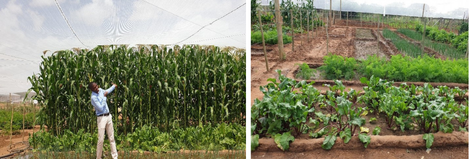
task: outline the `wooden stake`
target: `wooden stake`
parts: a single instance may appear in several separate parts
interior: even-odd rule
[[[342,0],[340,0],[340,14],[339,12],[340,16],[340,20],[341,20],[341,16],[342,6]]]
[[[11,105],[11,117],[10,132],[10,150],[12,147],[12,133],[13,133],[12,129],[13,115],[13,105]],[[7,105],[11,103],[11,92],[9,95],[9,100],[7,104]]]
[[[362,13],[360,13],[360,19],[361,27],[363,27],[362,22]]]
[[[300,12],[299,11],[300,15],[300,31],[301,29],[300,37],[301,41],[300,39],[300,45],[302,45],[302,40],[303,42],[302,35],[303,31],[302,24],[302,14],[301,10],[299,10]]]
[[[348,12],[347,10],[347,15],[346,26],[348,26]]]
[[[311,29],[312,33],[311,36],[312,34],[311,38],[314,39],[314,17],[313,19],[314,15],[314,11],[313,9],[311,16],[311,27],[312,25]]]
[[[258,14],[259,23],[260,27],[262,40],[264,55],[266,64],[266,69],[268,73],[269,71],[268,61],[266,49],[264,36],[263,32],[263,28],[260,14]]]
[[[309,34],[309,27],[310,29],[309,23],[310,25],[309,20],[309,10],[307,13],[307,41],[309,42],[310,41]]]
[[[379,34],[379,29],[380,19],[380,15],[378,15],[378,21],[377,34]],[[377,36],[377,47],[379,51],[379,39]]]
[[[282,21],[280,11],[280,7],[279,0],[275,0],[275,9],[276,23],[277,31],[278,43],[279,53],[279,57],[281,60],[285,60],[286,59],[285,54],[283,48],[283,42]]]
[[[330,6],[328,20],[329,25],[330,26],[332,24],[331,21],[329,21],[330,20],[332,19],[332,11],[331,13],[332,7],[332,0],[330,0]],[[327,31],[327,28],[326,29]]]
[[[34,135],[34,129],[36,125],[35,120],[36,122],[35,112],[36,112],[34,104],[31,103],[33,110],[32,108],[33,112],[33,131],[32,135],[34,146],[33,144],[33,149],[37,148],[36,147],[35,144],[36,146]]]
[[[293,21],[294,17],[292,13],[292,10],[290,10],[290,15],[291,23],[291,27],[292,41],[292,51],[294,51],[294,32]]]
[[[24,112],[25,105],[23,101],[23,127],[22,140],[24,143],[24,128],[25,114],[25,110]]]
[[[421,49],[422,49],[421,54],[423,57],[424,53],[424,42],[426,31],[426,19],[424,18],[425,4],[423,5],[422,18],[424,24],[423,37],[422,35]]]
[[[326,54],[330,53],[329,52],[328,49],[329,39],[328,28],[328,24],[326,24],[326,34],[327,38],[326,47]],[[330,20],[328,16],[327,19],[328,22]],[[329,12],[331,11],[330,9]]]

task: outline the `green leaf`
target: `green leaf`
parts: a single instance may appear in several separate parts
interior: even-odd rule
[[[253,136],[252,135],[251,142],[251,151],[254,151],[259,145],[259,135],[257,134]]]
[[[335,133],[334,135],[330,135],[326,136],[323,142],[322,147],[322,148],[326,150],[330,150],[333,146],[335,143],[336,137]]]
[[[359,134],[359,139],[363,144],[364,142],[364,147],[367,148],[368,144],[369,144],[371,139],[370,136],[369,136],[366,134]]]
[[[374,135],[379,135],[379,134],[381,130],[382,129],[378,126],[376,127],[375,127],[372,133]]]
[[[429,149],[431,147],[434,140],[434,135],[430,133],[426,134],[425,135],[424,133],[423,138],[426,142],[426,148]]]
[[[281,150],[285,151],[289,149],[289,144],[294,141],[294,137],[289,133],[291,132],[287,132],[285,133],[281,134],[283,135],[277,134],[274,136],[274,140],[277,145]]]
[[[344,143],[348,143],[350,141],[352,134],[351,135],[351,130],[350,128],[346,128],[345,130],[340,132],[339,134],[340,138],[342,138],[344,141]]]

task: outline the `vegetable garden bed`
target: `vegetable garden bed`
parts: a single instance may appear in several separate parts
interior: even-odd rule
[[[287,151],[290,147],[290,142],[295,141],[295,138],[323,138],[321,147],[327,150],[332,148],[337,143],[347,144],[354,138],[354,142],[361,143],[366,149],[373,140],[375,148],[383,145],[382,141],[387,141],[386,137],[375,137],[372,141],[370,135],[420,135],[420,139],[411,139],[418,145],[410,145],[409,148],[419,147],[423,144],[427,148],[431,148],[435,140],[439,140],[435,146],[448,146],[445,142],[449,138],[455,138],[455,143],[448,145],[455,146],[467,143],[467,96],[456,101],[455,96],[463,97],[468,91],[457,88],[452,89],[445,86],[434,87],[427,84],[421,87],[403,84],[397,87],[392,83],[372,76],[369,80],[362,77],[361,82],[367,85],[364,89],[364,95],[352,89],[347,92],[341,81],[335,81],[335,85],[326,85],[329,89],[324,95],[311,84],[304,81],[297,82],[283,75],[278,71],[280,80],[277,84],[276,79],[269,79],[270,83],[260,88],[265,95],[262,101],[256,99],[252,108],[252,121],[251,131],[253,135],[251,145],[252,151],[258,146],[260,137],[272,137],[276,145],[282,150]],[[444,133],[441,137],[442,132],[449,134],[454,133],[461,137],[449,137]],[[336,141],[339,136],[344,142]],[[300,141],[298,147],[302,147],[303,141]]]

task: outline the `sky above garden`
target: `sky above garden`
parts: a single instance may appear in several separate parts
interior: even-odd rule
[[[194,1],[174,0],[168,1],[152,0],[119,1],[107,0],[1,0],[0,5],[0,20],[2,24],[0,28],[0,84],[0,94],[23,92],[30,87],[27,77],[39,72],[39,67],[44,50],[51,50],[45,56],[51,55],[54,51],[75,48],[93,48],[98,45],[121,44],[128,44],[132,46],[139,44],[164,44],[170,46],[186,44],[214,45],[222,47],[229,46],[240,48],[246,48],[246,10],[248,6],[245,1],[233,0],[214,0]]]
[[[436,17],[453,18],[462,19],[464,14],[468,15],[469,0],[448,0],[444,1],[438,0],[374,0],[342,0],[342,10],[345,11],[366,12],[369,13],[383,13],[385,9],[387,14],[405,15],[412,16],[422,16],[423,2],[426,6],[425,16],[430,17]],[[325,9],[329,9],[330,0],[314,0],[314,6],[318,8]],[[340,10],[340,0],[332,0],[332,10]],[[262,0],[262,5],[268,5],[271,0]],[[291,0],[297,3],[305,2],[305,0]]]

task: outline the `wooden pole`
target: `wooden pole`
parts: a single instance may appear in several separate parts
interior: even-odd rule
[[[332,0],[330,0],[330,6],[328,20],[329,25],[330,26],[332,24],[331,21],[329,21],[330,20],[332,19],[332,11],[331,13],[332,7]],[[327,31],[327,28],[326,29]]]
[[[348,12],[347,10],[347,15],[346,26],[348,26]]]
[[[326,47],[326,54],[328,54],[329,53],[328,48],[329,41],[328,28],[328,24],[326,24],[326,34],[327,38]],[[329,15],[327,18],[328,23],[330,19],[329,20]],[[331,10],[332,9],[329,9],[329,14]]]
[[[314,11],[313,9],[311,16],[311,27],[312,25],[311,29],[312,33],[311,36],[312,34],[311,38],[314,39],[314,26],[315,28],[314,23]]]
[[[292,41],[292,51],[294,51],[294,34],[293,19],[294,17],[292,13],[292,10],[290,10],[290,15],[291,23],[291,27]]]
[[[301,46],[303,41],[302,36],[303,31],[302,24],[302,14],[301,10],[299,10],[300,16],[300,31],[301,29],[300,37],[301,41],[300,39],[300,44]]]
[[[426,19],[424,18],[425,4],[423,5],[422,18],[424,24],[423,37],[422,35],[421,49],[422,49],[421,54],[423,57],[424,53],[424,42],[426,31]]]
[[[378,15],[378,24],[377,31],[377,35],[379,34],[379,29],[380,19],[380,15]],[[379,51],[379,38],[377,37],[377,48]]]
[[[275,9],[276,23],[277,31],[278,43],[279,53],[279,57],[281,60],[285,60],[286,59],[285,54],[283,48],[283,43],[282,20],[280,13],[280,9],[279,0],[275,0]]]
[[[13,133],[12,129],[13,115],[13,105],[9,104],[11,105],[11,116],[10,131],[10,150],[12,147],[12,133]],[[11,92],[9,95],[9,100],[7,104],[7,106],[10,102],[11,104]]]
[[[23,103],[23,127],[22,140],[24,143],[24,128],[25,114],[25,109],[24,111],[25,107],[24,101]]]
[[[309,27],[310,29],[309,23],[310,25],[309,20],[309,10],[307,13],[307,41],[309,42],[310,41],[309,32]]]
[[[341,17],[342,13],[341,15],[342,7],[342,0],[340,0],[340,14],[339,12],[340,16],[340,21],[341,19]]]
[[[360,21],[361,27],[363,27],[362,22],[362,13],[360,13]]]
[[[258,14],[259,24],[261,32],[262,41],[264,54],[266,65],[266,69],[268,73],[269,71],[268,61],[266,49],[264,36],[263,32],[263,28],[260,14]]]
[[[33,144],[33,149],[37,148],[35,146],[35,144],[36,144],[34,136],[34,129],[36,125],[35,121],[36,121],[35,113],[36,113],[35,107],[34,104],[31,103],[33,110],[32,108],[33,112],[33,125],[32,123],[33,127],[33,131],[32,135],[34,146]]]

